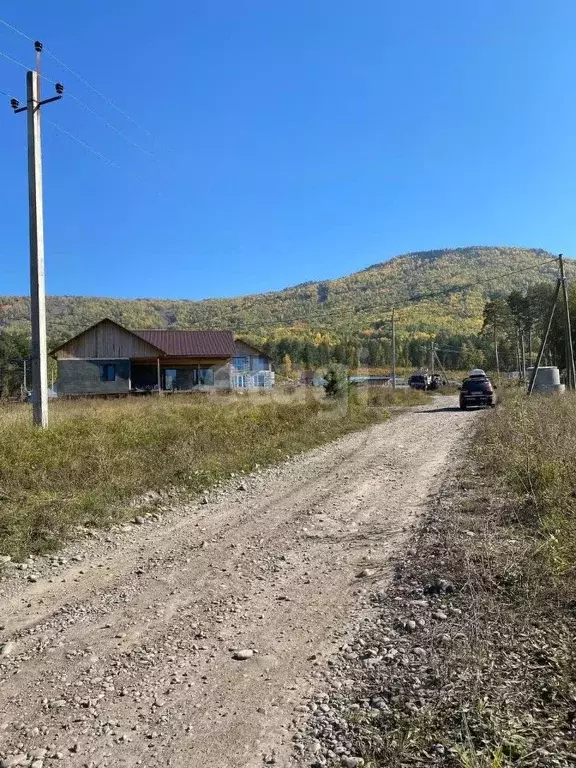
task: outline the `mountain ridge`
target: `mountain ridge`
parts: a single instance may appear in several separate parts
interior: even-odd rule
[[[144,298],[136,299],[118,299],[78,296],[50,296],[47,300],[48,325],[51,342],[59,342],[106,316],[131,328],[192,328],[197,327],[230,329],[260,340],[285,333],[324,334],[335,337],[352,334],[368,335],[378,331],[379,324],[387,321],[382,317],[396,305],[400,326],[407,332],[426,334],[457,329],[471,333],[480,330],[483,305],[487,298],[523,288],[536,282],[549,282],[556,277],[555,257],[543,249],[508,246],[469,246],[403,254],[338,278],[310,281],[279,290],[228,298],[209,298],[200,300]],[[21,296],[0,296],[0,330],[28,328],[29,299]],[[575,263],[567,259],[567,274],[576,275]]]
[[[384,267],[390,260],[407,258],[418,259],[423,259],[427,261],[433,261],[446,255],[451,254],[457,254],[461,252],[472,253],[478,254],[484,251],[499,250],[515,250],[526,251],[534,253],[539,253],[546,257],[554,258],[554,255],[544,249],[521,246],[473,245],[471,246],[459,246],[452,248],[433,249],[424,251],[407,252],[402,254],[399,254],[386,261],[376,263],[358,271],[364,272]]]

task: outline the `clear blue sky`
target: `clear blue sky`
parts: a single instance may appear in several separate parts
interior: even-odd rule
[[[407,251],[462,245],[527,245],[576,255],[576,2],[572,0],[288,0],[124,0],[29,2],[5,0],[0,16],[49,48],[152,134],[153,139],[45,55],[43,73],[64,83],[71,95],[42,113],[123,168],[118,171],[45,122],[43,127],[47,276],[49,293],[194,298],[242,294],[280,288],[306,280],[339,276]],[[0,294],[28,292],[27,186],[24,115],[12,116],[5,96],[0,96],[2,199],[0,207]],[[0,51],[28,64],[33,62],[32,44],[0,25]],[[24,100],[24,70],[0,57],[0,88]],[[73,94],[143,149],[137,149],[71,98]]]

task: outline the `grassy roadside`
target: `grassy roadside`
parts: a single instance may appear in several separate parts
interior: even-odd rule
[[[400,768],[418,766],[445,768],[566,768],[576,765],[576,557],[576,449],[572,440],[576,425],[576,396],[528,399],[513,391],[505,395],[501,406],[481,421],[470,451],[459,459],[407,553],[398,561],[395,581],[386,592],[372,593],[375,615],[332,662],[334,688],[329,697],[334,726],[319,734],[326,760],[311,765],[341,765],[334,753],[334,733],[345,732],[345,753],[357,756],[365,768]]]
[[[522,566],[530,571],[532,580],[538,583],[538,589],[558,594],[576,593],[576,394],[566,394],[562,396],[525,398],[517,391],[510,391],[497,416],[489,419],[482,425],[479,436],[485,447],[477,453],[477,461],[483,472],[489,476],[494,474],[503,489],[507,491],[517,522],[523,533],[532,538],[532,545]]]
[[[129,511],[129,502],[143,492],[173,488],[194,494],[235,473],[250,471],[257,465],[265,466],[387,418],[386,405],[417,404],[422,400],[410,394],[396,395],[382,391],[357,392],[346,402],[327,402],[317,393],[302,391],[290,397],[269,395],[187,396],[104,401],[100,400],[51,403],[51,427],[44,432],[31,428],[29,408],[25,406],[0,407],[0,553],[17,558],[57,548],[76,526],[106,526],[134,513]]]

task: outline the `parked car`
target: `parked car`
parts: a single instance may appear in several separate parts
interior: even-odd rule
[[[477,375],[471,376],[465,380],[460,388],[459,403],[460,409],[465,410],[469,407],[477,406],[494,407],[496,403],[496,400],[493,386],[489,378],[484,373],[484,376]]]
[[[25,402],[30,404],[34,404],[34,398],[33,391],[27,391],[24,397]],[[57,392],[55,388],[48,388],[47,395],[48,399],[53,399],[58,397]]]
[[[408,384],[411,388],[419,390],[427,390],[430,388],[431,378],[429,375],[422,373],[415,373],[410,376],[408,380]]]
[[[439,374],[432,374],[430,383],[429,388],[433,390],[439,389],[444,383],[442,376]]]

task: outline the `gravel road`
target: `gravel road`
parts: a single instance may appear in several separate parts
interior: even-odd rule
[[[115,533],[79,541],[58,559],[43,558],[27,563],[24,570],[9,564],[2,569],[0,592],[0,766],[129,766],[193,768],[259,768],[264,764],[288,765],[294,717],[301,702],[315,690],[320,672],[349,622],[358,619],[359,595],[374,579],[386,579],[390,557],[401,547],[430,494],[438,488],[450,453],[469,432],[475,413],[455,411],[455,398],[439,397],[429,405],[398,414],[391,421],[351,435],[271,469],[240,479],[196,502],[170,510],[159,522],[148,517]]]

